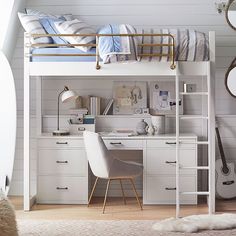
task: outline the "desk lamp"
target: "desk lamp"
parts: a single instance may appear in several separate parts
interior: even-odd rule
[[[60,130],[59,123],[59,114],[60,114],[59,110],[60,106],[59,107],[60,101],[60,95],[61,97],[61,101],[64,103],[76,98],[77,98],[77,94],[73,91],[69,90],[69,89],[66,85],[63,90],[63,91],[60,92],[58,96],[58,103],[57,120],[57,130],[53,131],[53,135],[58,136],[62,136],[69,135],[69,131],[65,130]]]

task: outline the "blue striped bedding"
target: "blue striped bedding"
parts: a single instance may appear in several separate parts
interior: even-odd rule
[[[95,56],[94,57],[92,56],[33,56],[35,57],[31,57],[31,61],[34,62],[95,62],[96,60]],[[33,49],[31,53],[34,54],[93,54],[95,55],[96,53],[96,49],[94,48],[90,49],[88,52],[84,52],[79,49],[75,48],[64,48],[60,47],[62,48],[37,48]]]

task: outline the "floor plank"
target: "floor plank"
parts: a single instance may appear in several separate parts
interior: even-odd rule
[[[92,202],[90,208],[85,205],[35,205],[32,211],[28,212],[23,211],[23,197],[9,197],[14,206],[16,210],[16,215],[18,219],[29,219],[52,220],[156,220],[163,219],[171,217],[175,217],[175,206],[167,205],[143,205],[143,211],[141,211],[136,202],[135,198],[127,198],[127,205],[123,204],[123,198],[108,198],[108,200],[105,214],[102,214],[102,208],[103,198],[94,198]],[[185,216],[195,214],[204,214],[208,212],[207,204],[202,203],[195,205],[181,206],[181,216]],[[217,200],[216,208],[218,212],[236,212],[236,200]]]

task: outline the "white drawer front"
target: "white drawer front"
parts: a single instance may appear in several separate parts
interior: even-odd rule
[[[176,160],[176,155],[175,150],[163,149],[147,149],[147,153],[146,162],[144,162],[145,170],[145,174],[149,175],[168,174],[175,174],[175,170],[176,164],[174,163]],[[181,166],[189,167],[196,166],[197,166],[196,153],[197,152],[193,149],[185,149],[180,150],[180,162]],[[180,174],[193,174],[197,172],[194,170],[185,170],[180,170]]]
[[[87,176],[88,170],[88,162],[86,156],[85,150],[75,149],[66,149],[68,150],[60,149],[40,149],[39,151],[38,162],[39,168],[38,166],[39,175],[58,174],[63,175],[68,175]]]
[[[46,139],[47,138],[43,139],[39,139],[38,142],[38,147],[41,148],[84,148],[84,144],[83,139],[76,139],[58,138],[52,138]]]
[[[146,204],[175,204],[176,200],[176,192],[174,189],[176,185],[175,184],[175,176],[147,176],[146,179],[146,192],[144,200],[145,205]],[[195,191],[197,190],[196,183],[196,177],[194,176],[188,176],[184,177],[180,178],[181,187],[181,191]],[[197,196],[195,195],[181,195],[180,200],[181,198],[181,204],[197,204]]]
[[[116,139],[112,140],[111,139],[109,140],[104,140],[105,144],[106,145],[108,149],[118,149],[116,150],[123,149],[140,149],[140,151],[143,147],[143,141],[141,140],[120,140]]]
[[[147,140],[147,148],[162,148],[175,149],[176,145],[176,143],[175,139],[164,139],[160,140]],[[190,143],[181,143],[180,141],[180,148],[194,148],[197,146],[193,143],[197,141],[194,139],[188,139],[185,141]]]
[[[39,176],[38,181],[38,188],[37,201],[38,203],[59,204],[68,204],[77,203],[86,204],[88,200],[88,178],[86,177],[67,177],[45,176]]]

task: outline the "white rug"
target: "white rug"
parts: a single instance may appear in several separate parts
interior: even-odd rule
[[[84,236],[165,236],[174,235],[172,236],[193,235],[190,233],[183,233],[163,232],[159,232],[152,229],[152,227],[157,221],[124,221],[126,220],[119,221],[115,221],[93,220],[89,221],[85,220],[54,220],[18,220],[19,236]],[[204,231],[197,234],[197,236],[227,236],[236,235],[236,230],[227,230],[219,231]]]
[[[186,232],[190,233],[197,232],[201,230],[216,230],[231,229],[236,228],[236,214],[220,214],[218,215],[194,215],[178,219],[172,218],[160,221],[153,225],[153,229],[158,231],[165,232]]]

